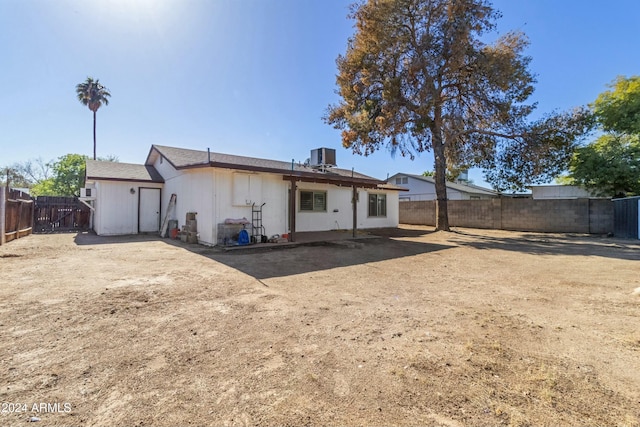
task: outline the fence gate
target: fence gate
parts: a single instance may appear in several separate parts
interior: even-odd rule
[[[614,233],[615,237],[630,238],[640,239],[640,197],[627,197],[629,198],[614,199]]]
[[[38,196],[35,201],[33,233],[43,233],[69,231],[76,231],[89,230],[90,224],[90,209],[85,205],[79,201],[77,197],[64,197]]]

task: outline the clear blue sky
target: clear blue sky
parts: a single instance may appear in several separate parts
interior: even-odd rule
[[[328,147],[337,149],[337,165],[383,179],[397,172],[418,173],[433,169],[432,155],[424,154],[412,161],[381,151],[370,157],[360,157],[341,147],[339,132],[320,120],[327,106],[339,100],[335,92],[336,56],[344,51],[354,24],[347,19],[349,0],[0,0],[0,167],[38,157],[48,161],[68,153],[92,154],[92,113],[77,101],[74,87],[88,76],[98,78],[112,93],[111,103],[97,112],[98,156],[116,155],[123,162],[142,163],[153,143],[289,161],[304,161],[312,148]],[[640,75],[639,32],[640,1],[634,0],[494,0],[493,5],[504,14],[498,25],[499,33],[518,28],[530,36],[531,69],[539,77],[534,100],[539,102],[539,113],[572,108],[593,101],[617,75]],[[470,178],[482,183],[480,171],[472,171]]]

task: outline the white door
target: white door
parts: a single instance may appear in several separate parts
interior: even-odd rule
[[[152,232],[159,232],[160,224],[160,189],[154,188],[139,188],[139,233]]]

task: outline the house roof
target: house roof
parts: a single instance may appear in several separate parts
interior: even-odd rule
[[[492,196],[497,196],[500,194],[498,192],[493,190],[478,186],[470,184],[462,184],[446,181],[446,187],[450,189],[465,193],[472,194]],[[433,184],[435,185],[435,180],[433,177],[429,177],[421,175],[401,173],[398,173],[389,178],[389,183],[397,177],[405,176],[409,177]]]
[[[163,183],[164,179],[162,177],[153,166],[136,164],[125,163],[106,161],[98,161],[88,159],[86,162],[86,180],[93,180],[129,181],[140,182],[148,182]]]
[[[257,158],[234,155],[158,145],[152,145],[145,164],[151,166],[159,154],[170,163],[176,170],[207,167],[215,167],[228,169],[254,171],[281,174],[285,176],[306,181],[325,182],[340,185],[350,185],[355,184],[376,187],[388,184],[377,179],[354,171],[332,167],[322,171],[300,163]]]

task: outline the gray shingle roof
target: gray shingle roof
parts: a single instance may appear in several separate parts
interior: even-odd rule
[[[256,158],[211,152],[210,157],[212,166],[232,168],[237,167],[243,169],[255,170],[278,173],[288,173],[292,172],[303,173],[318,173],[317,170],[299,163]],[[149,156],[147,160],[147,164],[151,164],[150,155],[155,150],[171,163],[177,169],[183,169],[207,166],[209,165],[209,152],[203,151],[157,145],[153,145]],[[354,171],[332,167],[321,175],[328,178],[353,178],[363,180],[380,181],[375,178]]]
[[[97,161],[88,159],[86,162],[86,178],[92,180],[98,180],[100,179],[109,180],[164,183],[164,180],[153,166],[136,164],[125,163],[105,161]]]

